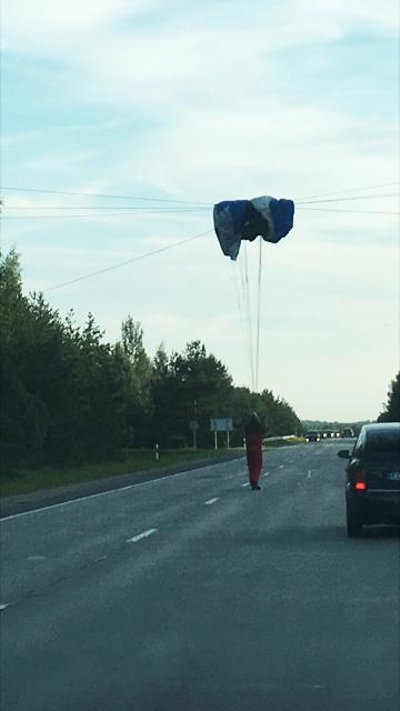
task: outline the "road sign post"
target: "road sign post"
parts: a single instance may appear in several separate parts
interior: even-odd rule
[[[217,432],[226,432],[226,438],[227,448],[231,447],[230,446],[230,439],[229,434],[233,429],[233,425],[232,418],[210,418],[210,430],[214,432],[214,448],[218,450],[218,439]]]

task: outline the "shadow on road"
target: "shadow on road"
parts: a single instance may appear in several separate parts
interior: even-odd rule
[[[325,526],[315,527],[293,526],[276,529],[272,531],[263,531],[262,536],[264,542],[268,542],[278,546],[295,548],[299,547],[320,546],[321,543],[325,544],[332,543],[342,542],[346,535],[345,530],[343,526]]]
[[[400,538],[400,526],[385,526],[376,526],[364,527],[361,538],[372,539],[377,539]]]
[[[243,531],[238,535],[231,536],[237,544],[248,545],[255,547],[268,545],[276,548],[295,550],[327,549],[326,547],[349,544],[371,541],[385,541],[395,539],[400,539],[400,527],[392,526],[376,526],[364,527],[361,538],[350,538],[347,534],[345,525],[339,526],[299,527],[288,527],[271,530],[257,530],[249,531],[247,535],[243,535]]]

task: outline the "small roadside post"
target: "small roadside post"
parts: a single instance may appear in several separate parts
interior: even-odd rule
[[[196,450],[197,446],[197,431],[199,428],[199,422],[196,420],[190,420],[189,424],[189,428],[192,430],[193,444],[193,449]]]
[[[155,460],[158,461],[159,459],[159,446],[157,442],[155,445]]]

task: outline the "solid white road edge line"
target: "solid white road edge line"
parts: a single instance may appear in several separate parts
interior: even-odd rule
[[[114,494],[125,491],[137,486],[147,486],[173,478],[174,479],[187,474],[189,470],[188,470],[171,475],[167,475],[148,481],[133,483],[129,485],[96,493],[81,497],[72,499],[54,504],[14,514],[1,518],[0,519],[0,523],[31,514],[42,512],[91,499],[110,494]],[[215,467],[222,463],[221,462],[208,465],[207,467]],[[189,471],[195,472],[205,468],[205,467],[200,467]]]
[[[133,542],[135,543],[147,537],[148,537],[154,533],[158,530],[153,528],[154,529],[149,529],[129,539],[127,539],[127,543]]]
[[[204,501],[205,505],[210,505],[218,501],[220,497],[216,497],[206,501],[205,503]]]
[[[133,484],[122,487],[92,494],[86,496],[68,500],[64,502],[61,502],[36,509],[31,509],[27,511],[14,514],[1,518],[0,519],[0,523],[23,516],[31,514],[38,513],[80,502],[91,499],[96,498],[103,496],[107,494],[120,492],[125,491],[136,485]]]

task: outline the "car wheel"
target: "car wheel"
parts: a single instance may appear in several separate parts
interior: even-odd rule
[[[346,517],[347,529],[347,533],[349,537],[361,537],[363,523],[358,514],[347,505]]]

